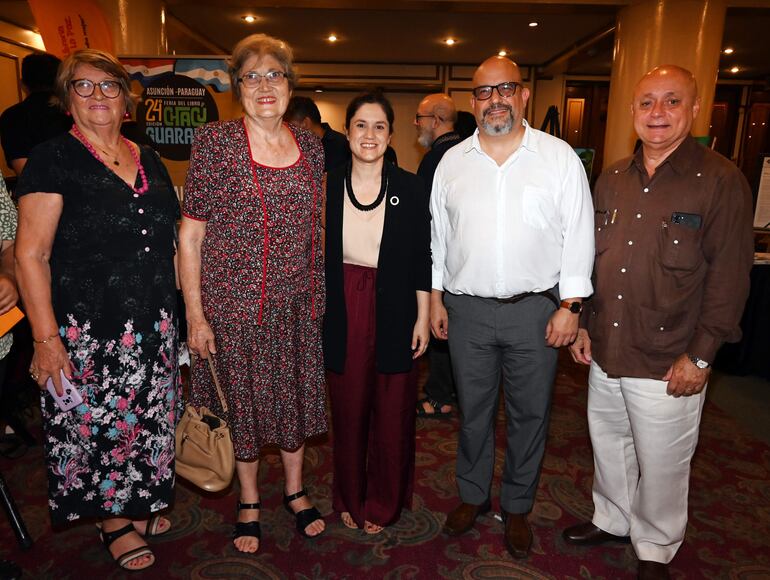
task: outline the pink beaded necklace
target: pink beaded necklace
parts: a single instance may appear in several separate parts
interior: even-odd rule
[[[139,156],[130,143],[122,134],[120,138],[125,142],[136,165],[142,185],[138,188],[131,186],[134,192],[141,195],[148,191],[149,186],[145,171],[141,163]],[[73,123],[71,131],[83,144],[93,157],[105,165],[109,167],[86,137],[79,129],[75,123]]]

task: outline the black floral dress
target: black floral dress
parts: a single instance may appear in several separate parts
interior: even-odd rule
[[[63,207],[50,258],[52,303],[62,339],[74,367],[74,382],[85,402],[68,413],[60,411],[46,390],[41,393],[49,483],[49,507],[54,525],[84,517],[140,517],[168,507],[172,499],[174,479],[174,431],[181,407],[177,358],[176,288],[173,262],[175,229],[179,205],[166,170],[150,148],[142,148],[141,161],[149,182],[149,190],[141,196],[87,151],[69,132],[35,148],[18,182],[17,195],[42,192],[62,195]]]

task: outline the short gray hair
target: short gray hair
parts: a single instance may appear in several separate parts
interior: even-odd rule
[[[230,58],[228,71],[230,76],[234,98],[240,101],[241,93],[239,78],[241,70],[247,60],[256,55],[261,57],[269,54],[278,61],[284,69],[290,90],[295,88],[297,77],[293,67],[293,53],[291,47],[283,41],[261,33],[257,33],[244,38],[236,45]]]

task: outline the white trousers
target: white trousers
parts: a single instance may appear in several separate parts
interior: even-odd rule
[[[593,448],[595,473],[592,493],[595,508],[593,524],[604,531],[620,536],[630,536],[635,551],[639,559],[667,563],[672,560],[683,540],[687,522],[690,463],[698,441],[699,426],[705,395],[705,388],[699,395],[676,398],[666,394],[667,381],[635,378],[610,378],[594,361],[590,367],[588,399],[588,425]]]

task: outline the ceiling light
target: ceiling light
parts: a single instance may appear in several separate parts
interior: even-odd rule
[[[336,35],[332,34],[327,37],[327,39],[328,41],[334,43],[332,42],[336,42],[338,39]]]
[[[538,22],[534,21],[528,24],[529,27],[533,27],[533,28],[538,26],[539,24]]]
[[[723,49],[723,53],[728,55],[733,54],[734,50],[734,49],[730,47]]]
[[[323,91],[324,90],[320,88],[316,88],[318,89],[315,89],[315,93],[322,93]]]
[[[507,51],[503,50],[501,50],[498,52],[498,56],[504,57],[507,56]]]
[[[256,22],[257,18],[255,16],[251,15],[246,15],[241,18],[247,23],[252,23]]]
[[[729,71],[734,74],[740,72],[740,68],[736,66],[735,66],[731,68],[730,67]]]
[[[456,42],[456,40],[452,38],[448,38],[444,40],[444,43],[449,46],[451,46],[455,44]]]

